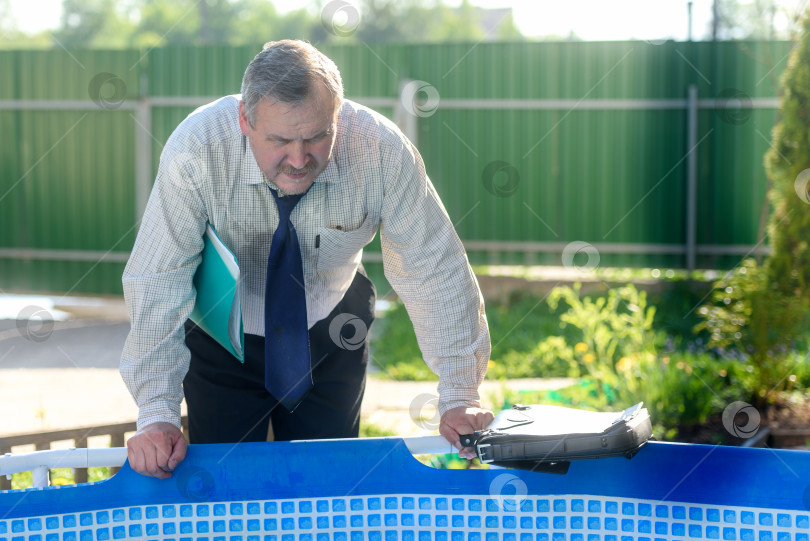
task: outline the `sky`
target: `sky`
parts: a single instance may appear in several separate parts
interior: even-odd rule
[[[616,40],[633,39],[656,40],[671,39],[682,41],[688,38],[688,0],[471,0],[471,4],[487,8],[512,7],[515,21],[523,34],[529,37],[554,35],[567,36],[572,32],[584,40]],[[61,13],[61,0],[10,0],[12,15],[19,29],[28,33],[57,28]],[[693,0],[693,38],[698,39],[706,37],[711,18],[712,0]],[[283,12],[293,9],[308,8],[317,14],[317,3],[313,0],[276,0],[276,8]],[[461,0],[446,0],[446,5],[457,5]]]

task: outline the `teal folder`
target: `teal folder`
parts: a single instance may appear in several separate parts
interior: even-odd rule
[[[204,246],[202,252],[202,259],[193,279],[196,292],[196,302],[190,317],[192,321],[239,360],[244,363],[244,335],[238,286],[240,275],[240,271],[236,257],[221,240],[213,227],[208,223],[204,236]]]

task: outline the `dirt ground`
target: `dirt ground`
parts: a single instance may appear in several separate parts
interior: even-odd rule
[[[682,430],[677,437],[678,441],[694,443],[738,445],[791,449],[810,449],[810,396],[798,393],[779,395],[766,404],[755,407],[757,418],[751,420],[744,414],[738,414],[736,421],[737,426],[750,426],[750,433],[743,438],[733,436],[725,426],[721,414],[710,416],[704,424]]]

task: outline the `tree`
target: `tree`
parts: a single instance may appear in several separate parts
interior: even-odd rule
[[[781,120],[773,127],[773,143],[763,159],[770,184],[768,196],[773,208],[768,224],[772,253],[761,267],[752,259],[748,259],[715,284],[711,303],[701,307],[698,312],[705,320],[696,328],[710,331],[710,345],[722,348],[731,346],[742,352],[750,361],[752,384],[758,407],[773,399],[773,395],[785,386],[787,376],[798,361],[790,362],[798,342],[807,341],[810,303],[810,131],[810,10],[808,10],[801,39],[792,52],[781,82],[783,93],[780,106]]]
[[[514,17],[510,10],[509,14],[501,19],[498,24],[496,36],[498,40],[509,41],[523,41],[525,38],[515,24]]]
[[[0,0],[0,34],[5,35],[9,34],[17,30],[16,24],[11,11],[10,0]]]
[[[368,43],[402,43],[466,41],[477,42],[487,39],[520,39],[520,34],[511,18],[511,12],[507,10],[484,10],[471,4],[468,0],[462,0],[461,5],[454,8],[446,6],[443,2],[435,0],[428,2],[421,0],[366,0],[360,4],[362,16],[360,25],[353,38]],[[494,15],[495,26],[490,33],[485,26],[485,17]]]
[[[131,45],[143,47],[154,47],[170,45],[184,45],[197,44],[195,38],[199,32],[199,9],[196,2],[192,0],[142,0],[136,8],[139,14],[137,25],[130,39]]]
[[[713,0],[713,17],[710,38],[717,40],[750,39],[766,40],[781,39],[792,39],[800,28],[801,10],[804,2],[793,0]]]
[[[771,287],[781,295],[799,297],[810,305],[810,222],[810,125],[810,10],[808,10],[803,25],[803,35],[791,54],[788,65],[782,76],[781,83],[783,90],[780,107],[781,119],[772,130],[772,147],[765,156],[765,168],[772,185],[768,195],[774,209],[769,223],[769,232],[772,254],[767,261],[768,277]]]
[[[508,9],[485,10],[472,5],[469,0],[462,0],[461,6],[452,8],[444,5],[443,0],[350,0],[350,10],[355,8],[361,16],[359,26],[347,35],[336,35],[323,25],[320,11],[334,0],[319,0],[317,10],[302,9],[280,13],[272,0],[63,0],[63,13],[59,30],[31,37],[18,32],[9,15],[9,0],[0,0],[0,46],[57,46],[67,48],[114,48],[133,47],[148,48],[175,45],[252,45],[285,38],[299,38],[315,43],[400,43],[495,40],[502,39],[515,40],[522,39]]]
[[[18,49],[47,47],[51,45],[51,41],[46,33],[42,33],[30,35],[20,32],[11,10],[10,0],[0,0],[0,49],[9,49],[14,48]]]
[[[132,31],[132,26],[125,16],[118,11],[115,0],[63,0],[63,10],[60,28],[51,34],[58,45],[69,49],[74,48],[104,47],[111,48],[128,46],[127,37]]]
[[[304,9],[299,9],[279,16],[273,21],[273,25],[269,34],[261,34],[262,37],[261,42],[272,40],[287,39],[306,39],[312,42],[316,43],[321,40],[315,38],[319,36],[323,39],[323,34],[318,34],[318,32],[323,32],[323,28],[319,20],[313,17]]]

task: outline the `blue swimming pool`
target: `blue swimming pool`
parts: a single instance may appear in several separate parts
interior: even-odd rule
[[[114,478],[95,484],[0,492],[0,541],[98,541],[116,539],[271,541],[445,540],[450,541],[619,541],[665,539],[715,539],[749,541],[810,541],[810,452],[648,442],[633,459],[611,458],[573,462],[567,474],[562,475],[507,469],[473,470],[436,470],[416,461],[400,439],[362,439],[321,442],[286,442],[190,446],[187,458],[169,481],[142,477],[125,466]]]

